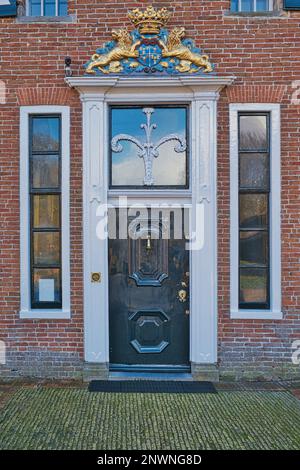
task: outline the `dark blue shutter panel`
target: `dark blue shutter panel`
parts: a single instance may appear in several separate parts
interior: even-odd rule
[[[16,0],[0,0],[0,17],[15,16],[17,15],[17,9]]]
[[[289,10],[300,10],[300,0],[284,0],[284,9]]]

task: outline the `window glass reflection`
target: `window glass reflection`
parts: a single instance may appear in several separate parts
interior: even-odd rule
[[[53,117],[33,117],[32,122],[32,152],[46,152],[50,151],[57,152],[59,151],[59,127],[60,123],[59,118]]]
[[[270,264],[269,241],[270,237],[269,226],[270,163],[269,140],[269,114],[239,113],[239,120],[239,249],[239,274],[240,296],[240,308],[269,308],[269,276]]]
[[[46,265],[48,266],[59,265],[60,259],[60,234],[57,232],[34,232],[33,236],[34,250],[34,254],[33,259],[35,265]]]
[[[240,150],[267,150],[267,117],[258,115],[244,115],[240,117]]]
[[[31,163],[32,167],[32,188],[58,188],[60,183],[59,178],[59,155],[32,155]]]
[[[240,228],[263,228],[267,226],[268,222],[267,215],[268,217],[268,199],[266,194],[240,194],[239,202],[240,218]]]
[[[123,147],[121,151],[116,152],[112,146],[111,159],[111,187],[123,187],[174,186],[185,187],[187,183],[187,151],[178,151],[179,142],[175,139],[168,140],[160,146],[151,161],[151,174],[154,182],[150,184],[145,183],[145,161],[143,156],[139,156],[147,141],[147,131],[149,136],[151,150],[164,138],[173,134],[186,143],[187,137],[186,133],[187,111],[185,107],[178,108],[172,107],[154,107],[150,117],[149,129],[144,129],[147,122],[147,116],[143,107],[133,108],[111,108],[111,135],[112,139],[117,136],[126,134],[129,138],[117,141]]]
[[[250,153],[240,153],[240,188],[263,189],[268,189],[269,185],[269,158],[268,154]]]
[[[240,265],[266,265],[268,261],[268,233],[261,231],[246,231],[244,232],[240,232]]]
[[[33,195],[33,224],[34,228],[58,228],[60,223],[60,197],[57,195]]]
[[[267,269],[253,268],[247,268],[241,270],[240,279],[240,302],[244,304],[263,303],[261,304],[267,303],[267,284],[268,280],[267,273]]]

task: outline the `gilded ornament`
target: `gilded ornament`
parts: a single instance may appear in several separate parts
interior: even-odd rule
[[[147,74],[159,73],[172,75],[190,73],[212,73],[213,67],[208,56],[204,54],[195,46],[193,41],[185,38],[185,28],[176,26],[171,32],[163,28],[171,16],[165,7],[157,10],[150,6],[143,11],[135,9],[127,15],[136,28],[131,33],[125,28],[112,31],[112,41],[108,43],[102,48],[98,49],[91,59],[85,66],[86,74],[138,74],[142,73]]]

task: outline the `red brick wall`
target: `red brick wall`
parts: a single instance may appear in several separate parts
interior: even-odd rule
[[[55,351],[68,353],[78,361],[83,358],[82,267],[82,236],[81,177],[82,173],[81,122],[81,105],[76,92],[68,89],[64,83],[64,57],[71,55],[74,75],[83,74],[82,66],[102,43],[110,39],[111,28],[129,25],[126,15],[129,9],[152,4],[156,7],[164,6],[175,12],[168,26],[184,25],[188,34],[209,55],[219,74],[226,72],[237,76],[235,84],[223,92],[219,103],[218,120],[218,193],[219,253],[219,321],[220,361],[224,371],[258,368],[258,362],[262,370],[271,370],[275,365],[279,371],[290,364],[291,346],[292,339],[300,338],[300,292],[299,161],[300,136],[299,129],[300,105],[291,104],[292,81],[300,78],[300,13],[294,12],[275,17],[236,17],[223,15],[230,5],[229,0],[219,1],[194,0],[143,2],[69,0],[69,13],[77,16],[76,23],[22,24],[11,18],[0,19],[0,77],[7,85],[7,103],[0,105],[0,249],[0,316],[1,338],[6,340],[10,350],[20,354],[20,366],[23,351],[44,351],[50,354],[48,362],[55,361]],[[229,159],[228,102],[269,102],[282,104],[282,289],[284,321],[232,321],[229,317]],[[71,321],[19,320],[19,301],[19,106],[26,104],[68,104],[71,108],[71,270],[72,316]]]

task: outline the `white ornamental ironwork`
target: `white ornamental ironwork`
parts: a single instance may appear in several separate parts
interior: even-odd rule
[[[123,147],[120,141],[128,141],[135,144],[138,148],[138,152],[137,153],[138,157],[143,158],[144,162],[145,170],[144,185],[149,186],[154,185],[153,170],[153,159],[159,157],[159,147],[165,143],[174,140],[178,142],[174,147],[174,151],[178,153],[184,152],[186,149],[186,140],[178,135],[176,134],[170,134],[161,138],[155,145],[151,140],[152,131],[158,127],[155,123],[151,124],[151,116],[154,112],[154,108],[143,108],[143,112],[145,113],[147,122],[146,124],[141,124],[141,128],[145,130],[146,136],[146,141],[143,143],[141,142],[133,136],[126,134],[119,134],[112,138],[111,145],[112,151],[118,153],[122,151]]]

